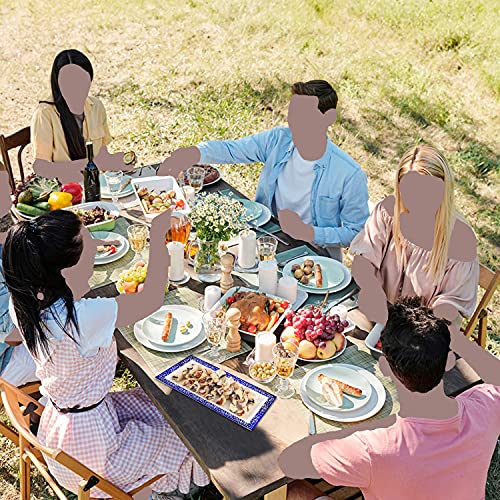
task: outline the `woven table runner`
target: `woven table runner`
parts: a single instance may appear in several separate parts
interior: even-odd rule
[[[189,355],[194,355],[211,362],[222,363],[227,360],[238,356],[251,350],[250,346],[242,340],[240,352],[232,353],[225,351],[223,342],[218,350],[216,358],[203,356],[208,352],[210,346],[206,341],[196,348],[182,352],[170,353],[159,352],[151,350],[142,345],[136,338],[133,329],[133,325],[118,329],[120,332],[132,346],[142,357],[146,363],[155,375],[174,365]],[[164,304],[177,305],[186,305],[198,309],[201,295],[185,286],[174,290],[170,290],[165,296]]]

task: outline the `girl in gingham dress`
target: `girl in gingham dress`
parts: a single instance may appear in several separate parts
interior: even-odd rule
[[[79,218],[71,212],[59,210],[15,226],[9,231],[3,252],[5,279],[11,294],[10,312],[36,362],[38,375],[42,383],[41,391],[48,401],[41,418],[38,437],[48,447],[63,450],[125,491],[130,491],[158,474],[165,474],[151,486],[155,492],[188,492],[193,481],[198,486],[208,485],[209,479],[194,458],[143,391],[139,388],[122,392],[110,392],[117,362],[117,350],[113,335],[115,327],[132,324],[158,309],[162,304],[169,260],[163,237],[171,220],[169,211],[159,216],[152,223],[149,270],[143,291],[139,294],[107,298],[81,299],[88,288],[88,280],[92,272],[97,243],[82,226]],[[61,485],[71,491],[77,492],[80,477],[48,458],[48,468]],[[91,492],[92,498],[108,498],[106,494],[95,487]]]

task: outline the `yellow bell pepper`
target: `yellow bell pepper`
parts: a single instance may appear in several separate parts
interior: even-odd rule
[[[52,192],[49,197],[48,202],[50,206],[50,210],[55,210],[62,209],[68,207],[72,205],[72,199],[73,197],[71,193],[63,192]]]

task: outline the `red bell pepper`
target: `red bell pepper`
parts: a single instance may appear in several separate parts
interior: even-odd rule
[[[66,192],[72,194],[73,198],[72,199],[72,203],[73,205],[81,203],[83,196],[83,190],[82,186],[78,183],[74,182],[72,182],[62,186],[61,189],[62,192]]]

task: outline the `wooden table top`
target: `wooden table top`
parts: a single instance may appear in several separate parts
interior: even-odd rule
[[[308,435],[308,422],[304,421],[302,405],[299,399],[283,400],[277,399],[256,429],[251,432],[226,419],[159,382],[138,353],[120,333],[117,329],[115,334],[121,359],[166,419],[207,472],[226,498],[237,499],[256,499],[290,482],[278,466],[278,457],[287,446]],[[458,360],[457,366],[444,377],[446,394],[455,395],[480,381],[478,375],[462,360]],[[367,326],[361,313],[355,310],[349,316],[359,325],[350,335],[363,340],[367,334]],[[230,369],[247,374],[247,367],[243,364],[246,354],[222,363]],[[115,285],[110,284],[93,290],[87,296],[117,296]],[[290,247],[279,244],[278,253],[302,244],[279,232],[277,236],[290,243]],[[222,180],[217,184],[207,187],[206,191],[217,191],[229,188],[240,196],[244,196]],[[194,290],[202,294],[206,285],[191,279],[188,285]],[[131,219],[136,220],[139,216],[135,208]]]

